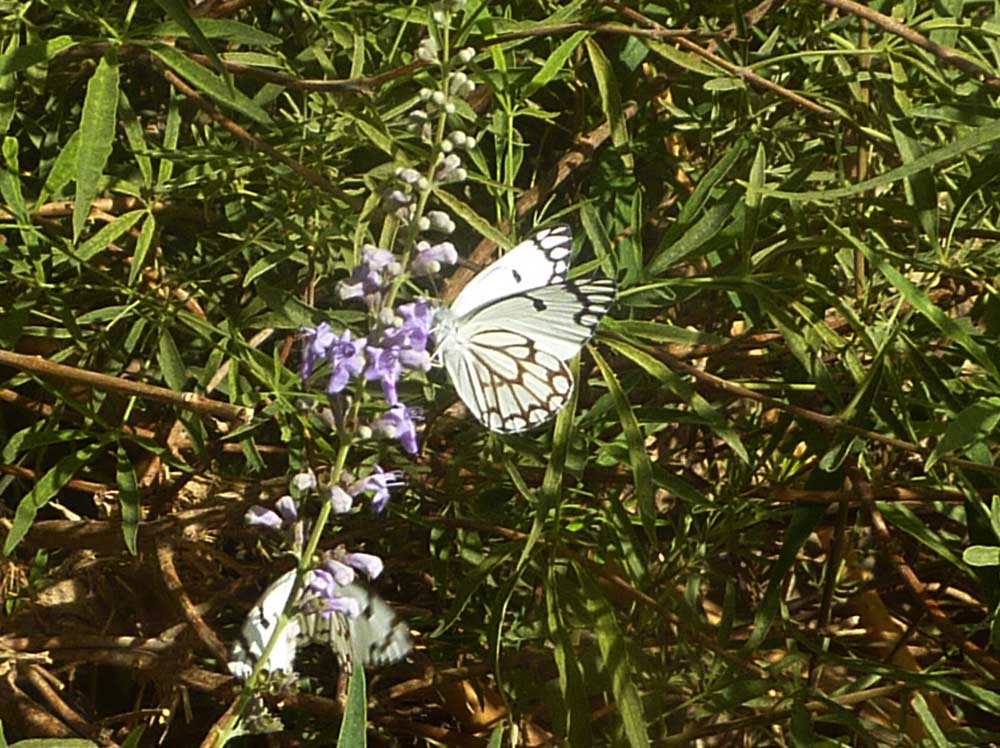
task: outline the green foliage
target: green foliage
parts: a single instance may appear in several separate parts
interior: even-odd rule
[[[968,2],[867,4],[892,18],[862,21],[842,3],[558,3],[469,1],[446,32],[422,3],[0,1],[0,354],[16,352],[150,387],[148,397],[0,358],[0,520],[4,528],[0,649],[19,648],[9,680],[62,719],[28,676],[43,650],[69,684],[70,704],[119,742],[199,745],[233,698],[216,643],[230,644],[255,597],[283,563],[270,540],[244,530],[246,508],[278,497],[289,475],[308,465],[329,474],[381,465],[407,471],[408,485],[381,518],[362,512],[341,518],[323,548],[344,542],[385,557],[387,574],[375,584],[416,631],[417,658],[371,676],[370,710],[359,671],[340,710],[330,663],[314,652],[303,657],[301,694],[283,701],[286,727],[307,744],[365,744],[365,724],[401,742],[460,729],[496,746],[516,735],[582,745],[984,745],[997,742],[1000,530],[996,428],[1000,417],[997,160],[1000,53],[994,5]],[[387,438],[355,444],[348,463],[340,434],[302,404],[308,393],[298,377],[297,329],[326,320],[336,329],[366,330],[364,309],[335,295],[368,244],[399,247],[414,236],[384,200],[397,167],[427,171],[436,154],[414,131],[410,114],[440,72],[417,59],[418,44],[432,33],[441,47],[475,49],[467,74],[477,86],[448,119],[478,140],[464,162],[469,180],[428,188],[422,206],[450,213],[460,254],[481,263],[495,256],[482,240],[510,246],[539,223],[569,222],[577,238],[574,277],[602,271],[620,281],[618,302],[578,362],[576,399],[542,430],[500,438],[462,414],[440,369],[401,385],[406,402],[427,404],[420,454],[412,458]],[[0,715],[10,743],[45,735],[12,719],[13,690],[0,690]],[[198,409],[203,398],[254,412],[248,423]],[[60,613],[41,591],[71,586],[78,597]],[[359,386],[349,406],[361,421],[379,413]],[[32,638],[41,619],[66,647]],[[182,590],[157,560],[171,551]],[[192,393],[182,406],[152,388]],[[28,576],[37,553],[49,559],[42,574]]]

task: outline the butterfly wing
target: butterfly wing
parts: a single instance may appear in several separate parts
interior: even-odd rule
[[[394,610],[386,601],[363,585],[357,582],[337,588],[340,596],[354,598],[359,603],[360,613],[357,617],[348,618],[351,650],[354,662],[358,662],[365,666],[381,666],[398,662],[407,656],[414,646],[406,624],[398,618]]]
[[[569,226],[560,225],[538,231],[480,272],[465,286],[450,307],[453,314],[460,317],[492,302],[519,292],[565,281],[569,267],[572,241]]]
[[[244,680],[251,674],[271,637],[275,625],[290,596],[295,578],[295,569],[282,575],[268,587],[249,613],[241,630],[241,636],[232,646],[231,659],[227,665],[230,672],[237,677]],[[283,671],[288,674],[294,672],[294,663],[301,635],[300,620],[292,619],[283,629],[280,638],[273,648],[263,669],[269,672]]]
[[[488,304],[457,320],[440,346],[441,356],[459,395],[476,418],[492,431],[513,433],[533,428],[548,420],[565,405],[572,390],[572,377],[564,361],[573,357],[590,337],[615,298],[615,283],[605,279],[580,283],[567,281],[516,293]]]

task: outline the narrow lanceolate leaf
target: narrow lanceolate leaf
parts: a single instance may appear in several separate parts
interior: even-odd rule
[[[129,286],[134,286],[139,275],[142,270],[147,255],[152,243],[156,227],[155,215],[151,212],[149,212],[144,222],[137,240],[130,269],[128,282]]]
[[[214,48],[188,11],[186,3],[181,0],[156,0],[157,4],[163,9],[172,20],[180,26],[191,40],[197,45],[201,52],[211,59],[217,70],[224,70],[223,65]]]
[[[161,329],[159,340],[159,363],[165,381],[170,388],[177,391],[182,391],[187,378],[187,374],[181,354],[169,329],[165,327]]]
[[[1000,398],[988,397],[965,408],[949,422],[947,429],[927,459],[925,469],[929,470],[942,456],[961,450],[969,445],[987,442],[1000,420]]]
[[[653,538],[655,534],[656,511],[654,497],[652,468],[646,448],[643,435],[634,412],[613,369],[594,348],[590,347],[591,354],[600,369],[618,413],[628,447],[630,461],[641,520],[648,537]]]
[[[104,447],[103,443],[98,442],[83,447],[64,457],[35,483],[34,487],[23,497],[17,507],[12,525],[4,544],[3,553],[8,556],[28,532],[39,510],[47,504],[75,475],[80,469],[94,459]]]
[[[140,513],[140,501],[138,483],[132,464],[123,446],[119,445],[117,451],[117,468],[116,473],[121,509],[122,530],[125,544],[132,556],[137,556],[137,536]]]
[[[0,77],[12,74],[49,60],[58,54],[76,43],[72,37],[63,35],[40,42],[17,46],[14,34],[3,55],[0,55]]]
[[[117,60],[110,54],[101,59],[87,86],[80,126],[81,147],[78,153],[76,181],[76,194],[73,215],[73,227],[74,241],[78,240],[86,222],[97,189],[98,183],[113,147],[118,99],[119,73]]]
[[[263,108],[225,80],[177,49],[163,44],[152,44],[149,48],[152,53],[195,88],[204,93],[219,103],[236,111],[261,124],[271,124],[271,118]]]
[[[367,708],[365,674],[363,667],[357,666],[354,670],[349,680],[347,698],[337,743],[337,748],[364,748],[366,744],[366,734]]]
[[[633,748],[647,748],[650,744],[641,698],[633,677],[633,671],[628,649],[628,641],[615,616],[614,610],[602,592],[600,587],[589,575],[577,569],[588,610],[592,617],[591,621],[603,662],[603,672],[611,681],[611,688],[629,746]]]
[[[612,67],[601,47],[594,38],[590,37],[585,42],[600,95],[605,116],[611,129],[612,142],[617,146],[624,146],[628,140],[628,133],[622,106],[620,88]],[[631,154],[622,154],[626,167],[631,168],[632,164]]]
[[[579,30],[563,41],[552,53],[548,55],[543,65],[526,85],[524,95],[528,97],[548,84],[561,70],[583,40],[588,36],[589,32]]]

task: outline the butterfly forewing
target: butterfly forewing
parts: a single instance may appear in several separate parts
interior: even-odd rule
[[[548,229],[544,229],[517,245],[502,257],[477,274],[465,287],[451,305],[453,315],[462,316],[512,294],[564,281],[569,268],[572,242],[569,226],[561,225]]]

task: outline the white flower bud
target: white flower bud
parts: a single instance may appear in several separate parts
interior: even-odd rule
[[[454,144],[448,140],[443,140],[440,145],[441,151],[444,153],[450,153],[454,148]]]
[[[394,310],[390,308],[382,308],[378,314],[378,319],[381,324],[387,327],[395,326],[396,318]]]
[[[359,438],[363,440],[367,440],[371,439],[373,434],[372,430],[369,426],[362,424],[357,427],[357,434]]]
[[[450,101],[445,103],[443,108],[446,114],[451,115],[456,112],[456,107],[454,103]]]
[[[435,23],[441,25],[445,24],[448,18],[448,14],[446,12],[443,8],[437,7],[432,12],[432,17]]]
[[[441,91],[434,91],[431,96],[430,99],[432,103],[438,106],[443,106],[447,101],[447,97],[445,93]]]
[[[431,227],[431,222],[426,216],[422,216],[417,223],[419,230],[424,231],[428,231]]]
[[[421,176],[416,184],[417,188],[422,191],[426,191],[430,189],[430,183],[426,177]]]
[[[475,89],[475,84],[470,80],[466,80],[459,89],[457,93],[462,97],[466,97],[472,93]]]
[[[421,43],[416,52],[416,57],[421,61],[430,63],[436,61],[437,57],[433,49],[422,43]]]
[[[451,181],[456,182],[464,182],[467,178],[467,171],[463,168],[459,168],[454,171],[451,178]]]
[[[456,54],[457,61],[462,64],[466,64],[475,58],[476,52],[472,47],[465,47]]]
[[[428,88],[424,87],[420,89],[419,94],[418,94],[421,101],[428,101],[432,97],[433,91]]]
[[[448,85],[450,90],[453,92],[459,92],[468,80],[468,76],[463,72],[460,71],[452,73],[449,77],[449,81]]]

